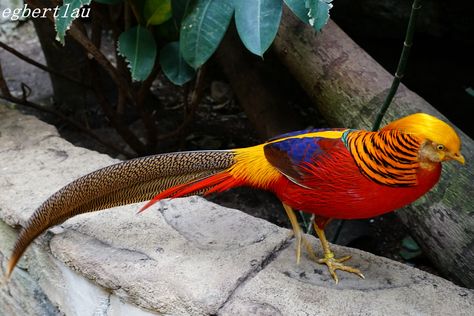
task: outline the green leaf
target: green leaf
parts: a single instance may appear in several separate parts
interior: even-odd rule
[[[190,8],[187,14],[182,21],[180,39],[180,48],[183,58],[195,69],[199,67],[207,61],[217,48],[223,37],[227,29],[233,14],[233,0],[196,0]]]
[[[473,97],[474,97],[474,89],[471,87],[469,87],[465,89],[466,93]]]
[[[411,236],[406,236],[402,241],[402,246],[406,249],[410,251],[419,251],[420,249],[419,245],[416,242]]]
[[[257,55],[262,56],[265,51],[269,48],[275,37],[279,27],[282,11],[282,0],[239,0],[235,2],[235,21],[240,38],[249,51]]]
[[[333,5],[331,4],[332,0],[306,0],[305,5],[309,10],[309,24],[315,29],[319,32],[329,20],[329,11]]]
[[[80,17],[80,10],[82,6],[91,4],[91,0],[64,0],[63,5],[59,8],[57,16],[55,22],[55,29],[57,33],[57,39],[61,44],[65,45],[65,33],[70,27],[72,23],[76,18]]]
[[[186,62],[182,57],[179,47],[179,42],[172,42],[163,47],[160,53],[160,64],[163,71],[167,78],[172,82],[177,85],[182,85],[191,80],[195,75],[195,70],[190,66]]]
[[[105,4],[109,4],[112,5],[117,4],[123,1],[124,0],[94,0],[94,2]]]
[[[146,19],[148,25],[158,25],[164,23],[172,17],[171,4],[171,0],[146,0],[144,6],[144,15]]]
[[[309,24],[309,10],[305,5],[305,1],[303,0],[284,0],[285,3],[290,9],[299,19],[308,24]]]
[[[402,246],[400,251],[399,252],[400,256],[405,260],[410,260],[414,259],[422,254],[422,251],[419,246],[416,242],[411,236],[406,236],[402,241],[401,246]]]
[[[118,41],[118,51],[126,60],[128,62],[131,73],[132,79],[136,81],[142,81],[146,79],[153,69],[157,52],[155,41],[150,31],[140,25],[129,29],[120,35]]]

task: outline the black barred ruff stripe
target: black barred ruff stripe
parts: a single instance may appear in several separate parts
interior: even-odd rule
[[[231,151],[199,151],[164,154],[139,158],[123,162],[100,169],[84,176],[70,183],[55,193],[36,209],[21,232],[16,242],[6,273],[9,275],[26,248],[38,236],[47,229],[64,221],[76,215],[88,212],[96,211],[116,206],[149,200],[159,193],[171,187],[201,179],[225,170],[234,164],[234,158],[235,154]]]
[[[343,138],[356,164],[361,172],[366,176],[375,182],[386,185],[398,187],[417,185],[417,180],[416,173],[419,166],[418,158],[418,154],[421,144],[419,139],[414,136],[394,130],[373,132],[361,131],[351,131]]]

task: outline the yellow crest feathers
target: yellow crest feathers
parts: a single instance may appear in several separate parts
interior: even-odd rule
[[[383,127],[382,130],[398,130],[424,138],[443,145],[448,149],[454,152],[460,151],[461,141],[455,130],[449,125],[443,121],[435,117],[425,113],[416,113],[397,120]]]

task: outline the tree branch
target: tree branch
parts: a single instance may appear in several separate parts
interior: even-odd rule
[[[204,90],[205,77],[207,72],[205,64],[199,70],[197,74],[195,83],[190,102],[189,109],[187,109],[186,115],[181,125],[171,132],[158,137],[159,140],[165,140],[179,135],[185,131],[185,130],[193,120],[196,111],[203,96]],[[184,98],[188,98],[187,94]],[[187,101],[185,99],[185,104]]]
[[[11,97],[11,94],[5,79],[3,73],[3,71],[2,66],[0,61],[0,90],[5,97]]]
[[[136,156],[118,147],[113,144],[106,141],[101,138],[95,133],[79,124],[73,120],[61,113],[52,109],[44,107],[36,103],[27,100],[26,95],[21,98],[19,98],[12,96],[1,95],[0,98],[9,102],[35,109],[39,111],[51,114],[56,116],[70,125],[92,138],[106,147],[114,151],[123,155],[127,158],[132,158]]]
[[[90,86],[80,81],[63,74],[53,69],[34,60],[26,56],[20,52],[0,41],[0,47],[17,57],[22,60],[42,70],[59,77],[64,79],[75,83],[81,86],[85,87],[89,89],[91,88]]]
[[[77,21],[74,21],[67,33],[82,46],[101,66],[110,76],[113,81],[117,84],[118,88],[123,90],[132,103],[134,102],[134,97],[130,87],[128,83],[118,74],[117,70],[105,56],[87,37],[77,26]],[[43,8],[38,0],[26,0],[29,6],[36,8]],[[46,16],[54,23],[54,17],[50,11],[46,12]]]

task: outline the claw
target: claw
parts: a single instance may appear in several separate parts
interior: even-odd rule
[[[352,256],[346,256],[339,258],[334,258],[334,255],[331,251],[329,245],[325,236],[323,228],[320,228],[318,224],[314,221],[313,222],[315,230],[320,240],[323,249],[324,257],[323,259],[318,259],[315,254],[311,245],[305,238],[297,220],[295,213],[291,207],[283,203],[283,206],[290,220],[293,229],[293,233],[296,240],[296,260],[298,265],[300,263],[301,255],[301,247],[304,245],[311,259],[321,264],[325,264],[328,268],[329,272],[338,285],[339,280],[335,270],[347,271],[347,272],[356,274],[363,279],[366,279],[359,269],[344,265],[341,263],[349,260]],[[329,220],[324,218],[319,222],[323,226],[329,222]]]
[[[336,273],[336,270],[347,271],[345,272],[353,273],[357,275],[363,279],[365,279],[364,275],[363,275],[359,269],[344,265],[342,262],[349,260],[352,256],[346,256],[339,258],[334,258],[334,253],[330,250],[330,246],[326,238],[323,227],[321,229],[316,222],[313,222],[315,230],[320,240],[322,248],[323,248],[324,258],[317,261],[321,264],[325,264],[328,268],[331,275],[337,284],[339,280]]]
[[[341,263],[348,260],[352,257],[351,256],[347,256],[340,258],[335,259],[332,253],[325,255],[325,258],[317,260],[321,264],[325,264],[328,268],[329,272],[335,281],[337,285],[339,281],[337,274],[336,275],[336,270],[347,271],[345,272],[353,273],[359,276],[360,278],[365,279],[364,275],[363,275],[359,269],[344,265],[344,264]]]

